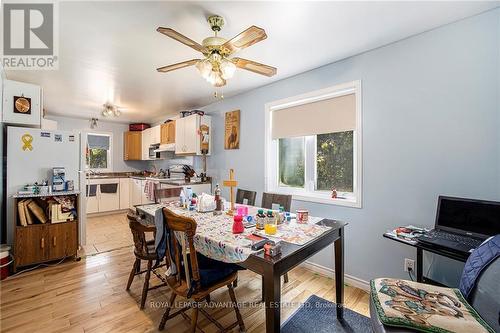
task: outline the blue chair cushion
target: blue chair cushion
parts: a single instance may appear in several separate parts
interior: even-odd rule
[[[207,288],[226,278],[235,272],[240,269],[238,265],[229,263],[226,263],[209,258],[198,253],[197,256],[198,263],[200,276],[200,283],[202,288]]]

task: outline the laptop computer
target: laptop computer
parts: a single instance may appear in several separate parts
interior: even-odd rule
[[[439,196],[438,201],[435,224],[435,228],[422,236],[418,237],[418,241],[427,244],[435,246],[449,248],[462,253],[469,252],[477,247],[485,240],[489,237],[500,233],[500,202],[487,201],[453,197]]]

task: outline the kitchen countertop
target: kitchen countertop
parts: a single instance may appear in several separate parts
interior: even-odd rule
[[[203,182],[199,181],[195,181],[187,182],[183,179],[178,179],[162,178],[147,176],[134,172],[113,172],[109,173],[105,173],[90,175],[88,179],[100,179],[123,178],[131,178],[143,180],[148,180],[157,181],[161,183],[172,185],[176,185],[183,186],[201,184],[211,184],[211,178]]]

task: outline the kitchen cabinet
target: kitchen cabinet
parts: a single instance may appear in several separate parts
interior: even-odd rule
[[[128,131],[124,133],[124,160],[142,160],[142,131]]]
[[[153,127],[150,129],[150,145],[153,144],[160,144],[161,140],[161,127],[162,126],[158,125]]]
[[[142,160],[149,160],[149,147],[151,143],[152,131],[151,127],[142,131]]]
[[[120,178],[106,178],[104,179],[92,179],[89,181],[89,185],[96,185],[96,195],[92,197],[87,196],[87,203],[86,212],[87,214],[94,213],[98,213],[118,210],[122,208],[120,208],[120,191],[121,193]],[[103,190],[100,185],[108,186],[108,190]]]
[[[99,212],[104,212],[118,210],[120,209],[120,192],[119,179],[114,178],[110,179],[101,180],[98,189]]]
[[[130,188],[129,187],[130,201],[130,208],[132,208],[136,205],[140,205],[141,203],[141,197],[142,187],[141,180],[136,178],[130,178],[130,184],[129,182]]]
[[[173,120],[171,121],[160,125],[160,144],[171,144],[175,143],[176,122],[177,121]]]
[[[208,151],[207,155],[210,155],[211,151],[211,137],[212,135],[211,120],[210,116],[191,115],[186,117],[177,119],[175,126],[175,154],[182,155],[201,155],[202,141],[203,140],[208,143]],[[201,132],[201,127],[204,127],[206,132],[203,136]]]
[[[86,199],[86,212],[87,214],[100,212],[99,211],[98,201],[97,192],[95,196],[87,196]]]
[[[130,183],[129,178],[120,178],[119,183],[119,191],[120,195],[119,198],[120,198],[119,209],[128,209],[130,205],[130,193],[129,195],[130,187]]]

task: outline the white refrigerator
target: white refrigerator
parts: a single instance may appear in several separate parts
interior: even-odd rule
[[[46,130],[8,126],[7,131],[7,177],[6,181],[7,213],[7,238],[8,244],[12,244],[14,227],[13,223],[14,213],[13,200],[12,196],[22,189],[26,184],[48,180],[50,185],[52,178],[52,167],[65,167],[65,180],[74,180],[74,191],[85,191],[85,183],[84,162],[82,156],[81,138],[79,133],[55,130]],[[85,234],[81,229],[85,227],[86,211],[84,193],[79,196],[79,244],[85,244]]]

